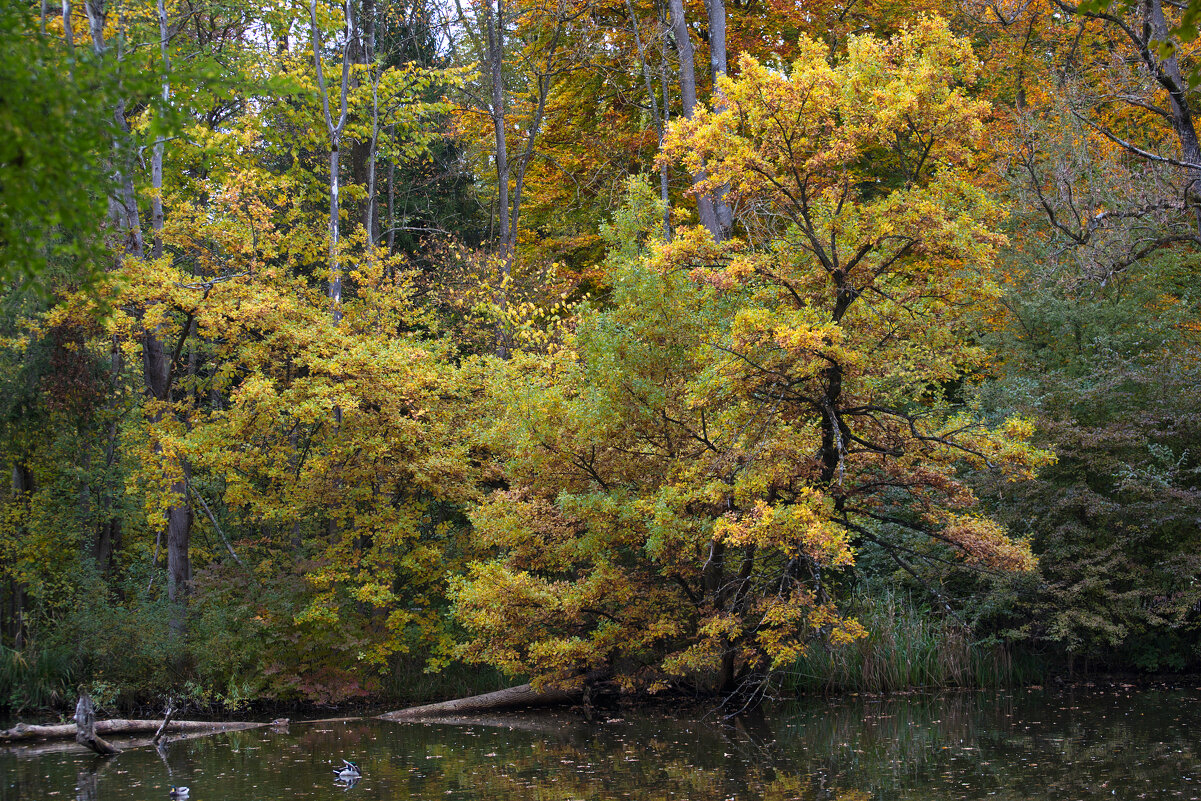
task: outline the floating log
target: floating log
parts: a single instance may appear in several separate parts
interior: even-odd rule
[[[0,742],[9,742],[27,740],[73,738],[77,727],[73,724],[35,725],[19,723],[12,728],[0,731]],[[268,726],[268,723],[252,722],[226,722],[173,720],[166,726],[165,733],[196,732],[216,732],[249,729]],[[98,734],[124,734],[155,733],[162,724],[162,720],[120,719],[94,721],[94,731]]]

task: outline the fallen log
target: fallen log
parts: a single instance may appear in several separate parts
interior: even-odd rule
[[[19,742],[10,744],[0,743],[0,755],[11,755],[21,759],[54,754],[80,753],[82,747],[72,739],[56,739]],[[111,739],[112,744],[124,751],[156,747],[149,735],[136,736],[126,735],[118,735]],[[169,739],[171,745],[194,739],[207,737],[222,733],[221,731],[199,731],[180,734]]]
[[[0,731],[0,742],[9,742],[27,740],[73,738],[77,727],[73,724],[37,725],[18,723],[13,728]],[[249,722],[226,722],[173,720],[165,728],[166,733],[193,732],[214,732],[238,730],[265,727],[269,723]],[[95,721],[94,732],[100,734],[122,734],[155,733],[162,724],[162,720],[118,719]]]
[[[576,677],[558,685],[552,683],[540,689],[534,689],[530,683],[487,693],[435,703],[416,706],[379,715],[378,719],[393,721],[421,720],[451,716],[461,717],[483,712],[553,706],[563,706],[576,703],[584,699],[586,690],[595,682],[607,675],[607,671],[595,671],[586,675]]]

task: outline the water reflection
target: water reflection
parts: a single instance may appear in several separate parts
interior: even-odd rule
[[[29,801],[60,798],[81,801],[164,801],[172,785],[189,785],[191,801],[230,799],[328,799],[335,793],[362,799],[442,798],[469,801],[564,801],[580,799],[846,801],[913,799],[1201,799],[1201,760],[1196,742],[1201,694],[1086,688],[1069,695],[1033,692],[808,702],[725,723],[713,719],[622,714],[594,724],[570,715],[495,716],[487,724],[403,724],[345,721],[310,723],[176,740],[161,754],[152,747],[137,747],[106,761],[61,743],[0,752],[0,801]],[[342,775],[343,758],[361,767],[361,779]]]

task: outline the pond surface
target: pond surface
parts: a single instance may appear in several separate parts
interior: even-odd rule
[[[133,748],[107,761],[63,743],[0,750],[0,801],[134,801],[167,799],[171,784],[190,787],[189,801],[315,799],[452,799],[464,801],[549,801],[627,799],[707,801],[818,799],[849,801],[913,799],[1201,799],[1201,691],[1152,691],[1109,686],[1058,692],[1026,691],[801,702],[727,725],[715,718],[642,716],[627,711],[593,724],[567,713],[489,718],[499,725],[397,724],[374,721],[295,723],[285,729],[261,729],[176,740],[164,759],[151,747]],[[350,788],[337,781],[332,769],[344,758],[358,762],[364,777]]]

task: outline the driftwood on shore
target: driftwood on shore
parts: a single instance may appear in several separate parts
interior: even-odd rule
[[[74,738],[77,731],[76,724],[32,725],[19,723],[12,728],[0,731],[0,742],[11,742],[27,740]],[[172,720],[166,727],[166,733],[195,732],[211,733],[264,727],[271,724],[254,722],[227,722]],[[123,734],[156,733],[162,724],[161,720],[114,719],[94,721],[94,734]]]

